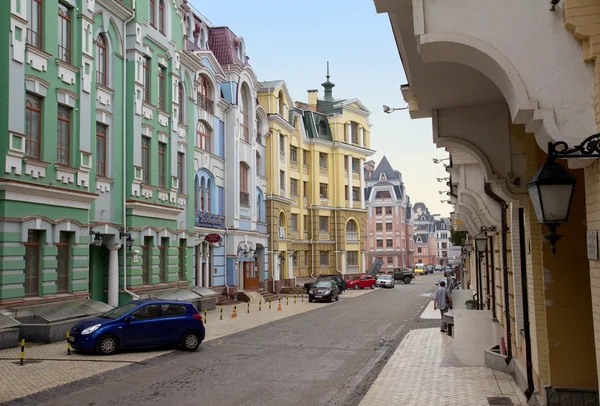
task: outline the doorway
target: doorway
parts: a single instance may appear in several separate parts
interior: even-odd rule
[[[244,285],[244,290],[258,290],[259,286],[259,269],[257,261],[245,261],[243,263]]]

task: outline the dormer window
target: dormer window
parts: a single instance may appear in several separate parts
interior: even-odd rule
[[[203,26],[200,31],[199,46],[202,50],[206,50],[207,49],[207,45],[208,37],[206,30]]]
[[[317,126],[317,132],[319,136],[322,136],[327,134],[327,129],[325,121],[320,121]]]
[[[382,181],[386,181],[387,179],[386,175],[385,173],[381,173],[380,175],[380,179],[378,180]]]
[[[240,38],[239,41],[238,50],[238,56],[239,60],[243,63],[245,63],[245,52],[246,54],[245,45],[243,39]]]

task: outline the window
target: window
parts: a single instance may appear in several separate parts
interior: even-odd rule
[[[167,259],[169,243],[169,237],[161,237],[161,244],[159,247],[160,271],[160,275],[159,277],[160,283],[166,283],[167,279]]]
[[[261,176],[262,172],[261,157],[259,153],[257,151],[256,156],[256,172],[258,176]]]
[[[142,137],[142,183],[147,184],[149,183],[150,155],[150,138],[146,137]]]
[[[381,207],[377,207],[375,208],[376,214],[377,215],[381,215],[382,213],[382,209]]]
[[[387,222],[386,225],[386,231],[393,231],[393,224],[391,222]]]
[[[214,114],[214,104],[212,94],[212,87],[209,80],[205,75],[200,75],[200,82],[199,91],[197,94],[197,100],[199,108],[211,114]]]
[[[297,232],[298,230],[298,215],[296,214],[291,214],[291,219],[290,217],[291,223],[291,227],[292,231]]]
[[[166,173],[167,168],[166,161],[166,151],[167,147],[165,143],[158,142],[158,186],[164,189],[165,185]]]
[[[392,207],[386,207],[385,210],[385,214],[387,215],[391,215],[392,213]]]
[[[320,168],[325,169],[327,169],[327,154],[325,153],[319,153],[319,162]]]
[[[393,240],[391,239],[386,239],[386,247],[389,248],[393,248]]]
[[[280,183],[280,189],[281,191],[285,191],[286,187],[285,171],[280,171],[280,177],[279,175]]]
[[[42,49],[42,0],[29,0],[29,5],[30,13],[27,26],[27,36],[26,40],[28,44],[37,48]]]
[[[344,196],[345,200],[349,200],[349,196],[348,187],[346,184],[344,187]]]
[[[356,221],[352,220],[349,220],[346,226],[346,240],[349,241],[358,241],[358,229]]]
[[[28,230],[28,240],[25,244],[25,269],[24,292],[24,296],[37,296],[39,291],[40,261],[40,251],[41,235],[42,231],[38,230]]]
[[[328,197],[327,183],[320,183],[320,198],[325,199],[329,198]]]
[[[183,83],[179,81],[178,88],[179,112],[178,117],[178,121],[181,125],[185,124],[184,121],[184,112],[185,108],[184,93],[183,88],[184,90]]]
[[[376,223],[376,231],[383,231],[383,224],[381,223]]]
[[[97,122],[96,125],[96,175],[106,177],[107,175],[106,169],[107,165],[107,133],[108,127],[101,123]]]
[[[211,143],[211,130],[203,121],[199,121],[197,125],[196,134],[196,146],[203,150],[207,152],[212,152]]]
[[[353,187],[352,190],[353,201],[357,202],[358,201],[360,200],[360,187]]]
[[[152,237],[144,236],[144,245],[142,245],[143,256],[142,261],[142,284],[147,286],[150,282],[151,257],[151,247],[153,242]]]
[[[68,281],[70,270],[71,261],[70,252],[71,239],[72,233],[70,232],[66,232],[60,231],[60,241],[57,245],[57,272],[56,293],[63,293],[68,292]]]
[[[377,242],[377,248],[383,248],[383,241],[382,239],[378,239]]]
[[[131,315],[137,320],[152,319],[157,317],[158,315],[158,305],[154,304],[150,304],[142,307],[132,313]]]
[[[200,199],[199,206],[199,210],[200,212],[204,212],[205,206],[205,179],[203,176],[200,180],[199,191]]]
[[[307,198],[308,198],[308,194],[309,190],[308,182],[306,181],[304,181],[303,184],[303,196]]]
[[[285,136],[280,134],[279,136],[279,140],[280,154],[284,157],[286,152],[285,147]]]
[[[186,308],[184,305],[172,304],[164,304],[159,306],[161,306],[161,317],[171,317],[184,316],[186,313]]]
[[[159,79],[158,86],[159,93],[158,98],[159,108],[163,111],[167,110],[166,109],[166,69],[163,67],[159,67],[159,71],[158,78]]]
[[[355,173],[359,173],[360,169],[360,160],[356,158],[352,158],[352,171]]]
[[[149,58],[144,58],[143,67],[142,65],[143,70],[144,80],[144,96],[143,101],[147,103],[151,103],[150,92],[150,62]]]
[[[317,126],[317,132],[318,136],[327,135],[327,124],[324,120],[320,120]]]
[[[57,143],[57,163],[63,165],[70,166],[70,140],[71,120],[70,122],[71,114],[71,109],[61,105],[58,105],[58,120]]]
[[[286,221],[284,213],[285,212],[281,212],[279,216],[279,238],[286,238]]]
[[[26,102],[26,126],[25,130],[26,146],[26,156],[35,159],[41,159],[41,140],[42,99],[31,94],[27,93]]]
[[[359,143],[359,139],[358,130],[359,130],[358,125],[356,122],[352,122],[350,128],[351,126],[351,143],[357,144]]]
[[[165,34],[165,9],[164,0],[159,0],[159,14],[158,12],[159,31],[163,34]]]
[[[99,34],[96,40],[96,83],[100,85],[108,87],[108,80],[107,76],[108,70],[108,63],[107,42],[105,34]]]
[[[319,228],[320,232],[328,233],[329,229],[329,217],[325,216],[319,216]]]
[[[358,252],[356,251],[348,251],[346,254],[346,265],[349,266],[358,266]]]
[[[304,150],[303,153],[303,164],[306,166],[310,166],[310,152],[306,150]]]
[[[308,215],[304,215],[303,223],[304,228],[304,232],[307,233],[309,228],[309,226]]]
[[[211,212],[211,180],[209,179],[207,180],[206,193],[206,212],[209,213]]]
[[[177,167],[178,189],[178,193],[183,194],[184,192],[184,166],[185,158],[184,153],[178,152],[177,155]]]
[[[320,266],[325,267],[329,266],[329,252],[327,251],[320,251],[319,255],[320,261]]]
[[[290,194],[293,196],[297,196],[298,194],[298,180],[296,179],[290,179]]]
[[[394,263],[394,257],[387,257],[387,264],[389,265],[393,265]]]
[[[420,254],[422,254],[422,248],[420,247],[417,248],[417,253]]]
[[[248,180],[248,167],[242,161],[240,164],[240,205],[245,207],[249,207],[249,203]]]
[[[156,28],[155,11],[156,13],[155,0],[149,0],[149,22],[151,26]]]
[[[378,191],[376,194],[375,198],[378,199],[391,198],[390,192],[388,191]]]
[[[250,142],[249,128],[250,106],[250,99],[248,94],[247,85],[242,85],[240,104],[240,109],[242,116],[242,125],[241,123],[242,132],[241,136],[244,141],[248,143]]]
[[[290,161],[296,163],[298,162],[297,155],[297,147],[293,146],[290,146]]]
[[[441,246],[442,244],[442,249],[447,249],[447,244],[446,242],[442,242]]]
[[[69,7],[59,2],[58,7],[58,59],[66,63],[71,63],[71,11]]]
[[[186,254],[187,240],[185,239],[180,239],[179,241],[178,254],[178,272],[179,280],[185,280],[186,260]],[[164,314],[164,309],[163,311],[163,316]]]

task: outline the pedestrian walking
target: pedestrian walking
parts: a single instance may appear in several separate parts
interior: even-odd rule
[[[447,324],[444,320],[444,315],[449,309],[451,305],[451,298],[445,285],[445,281],[440,281],[438,289],[435,293],[434,300],[434,310],[437,310],[439,308],[441,315],[442,322],[440,332],[446,332],[447,328]]]

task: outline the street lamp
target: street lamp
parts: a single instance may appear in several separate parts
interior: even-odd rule
[[[131,233],[121,232],[119,238],[121,239],[126,236],[127,238],[125,243],[128,248],[131,249],[133,245],[134,240],[131,236]]]
[[[584,140],[581,144],[569,149],[567,142],[561,141],[548,143],[548,159],[538,170],[527,184],[529,195],[539,223],[546,225],[550,232],[543,237],[551,243],[550,249],[554,258],[556,251],[556,242],[563,236],[556,233],[557,227],[568,220],[576,183],[576,178],[555,160],[561,158],[567,159],[574,158],[600,158],[600,132]]]
[[[436,164],[437,164],[450,159],[450,158],[441,159],[433,158],[433,163]]]
[[[400,108],[392,108],[386,105],[383,105],[383,112],[387,114],[390,114],[395,111],[404,110],[408,110],[409,108],[409,106],[404,107]]]
[[[475,241],[477,252],[481,254],[481,253],[485,252],[485,251],[487,247],[487,238],[483,233],[476,236],[475,237]]]
[[[476,271],[477,281],[476,279],[477,286],[478,308],[483,311],[483,288],[481,262],[483,254],[487,247],[487,237],[482,233],[481,233],[474,237],[475,242],[476,254]]]

